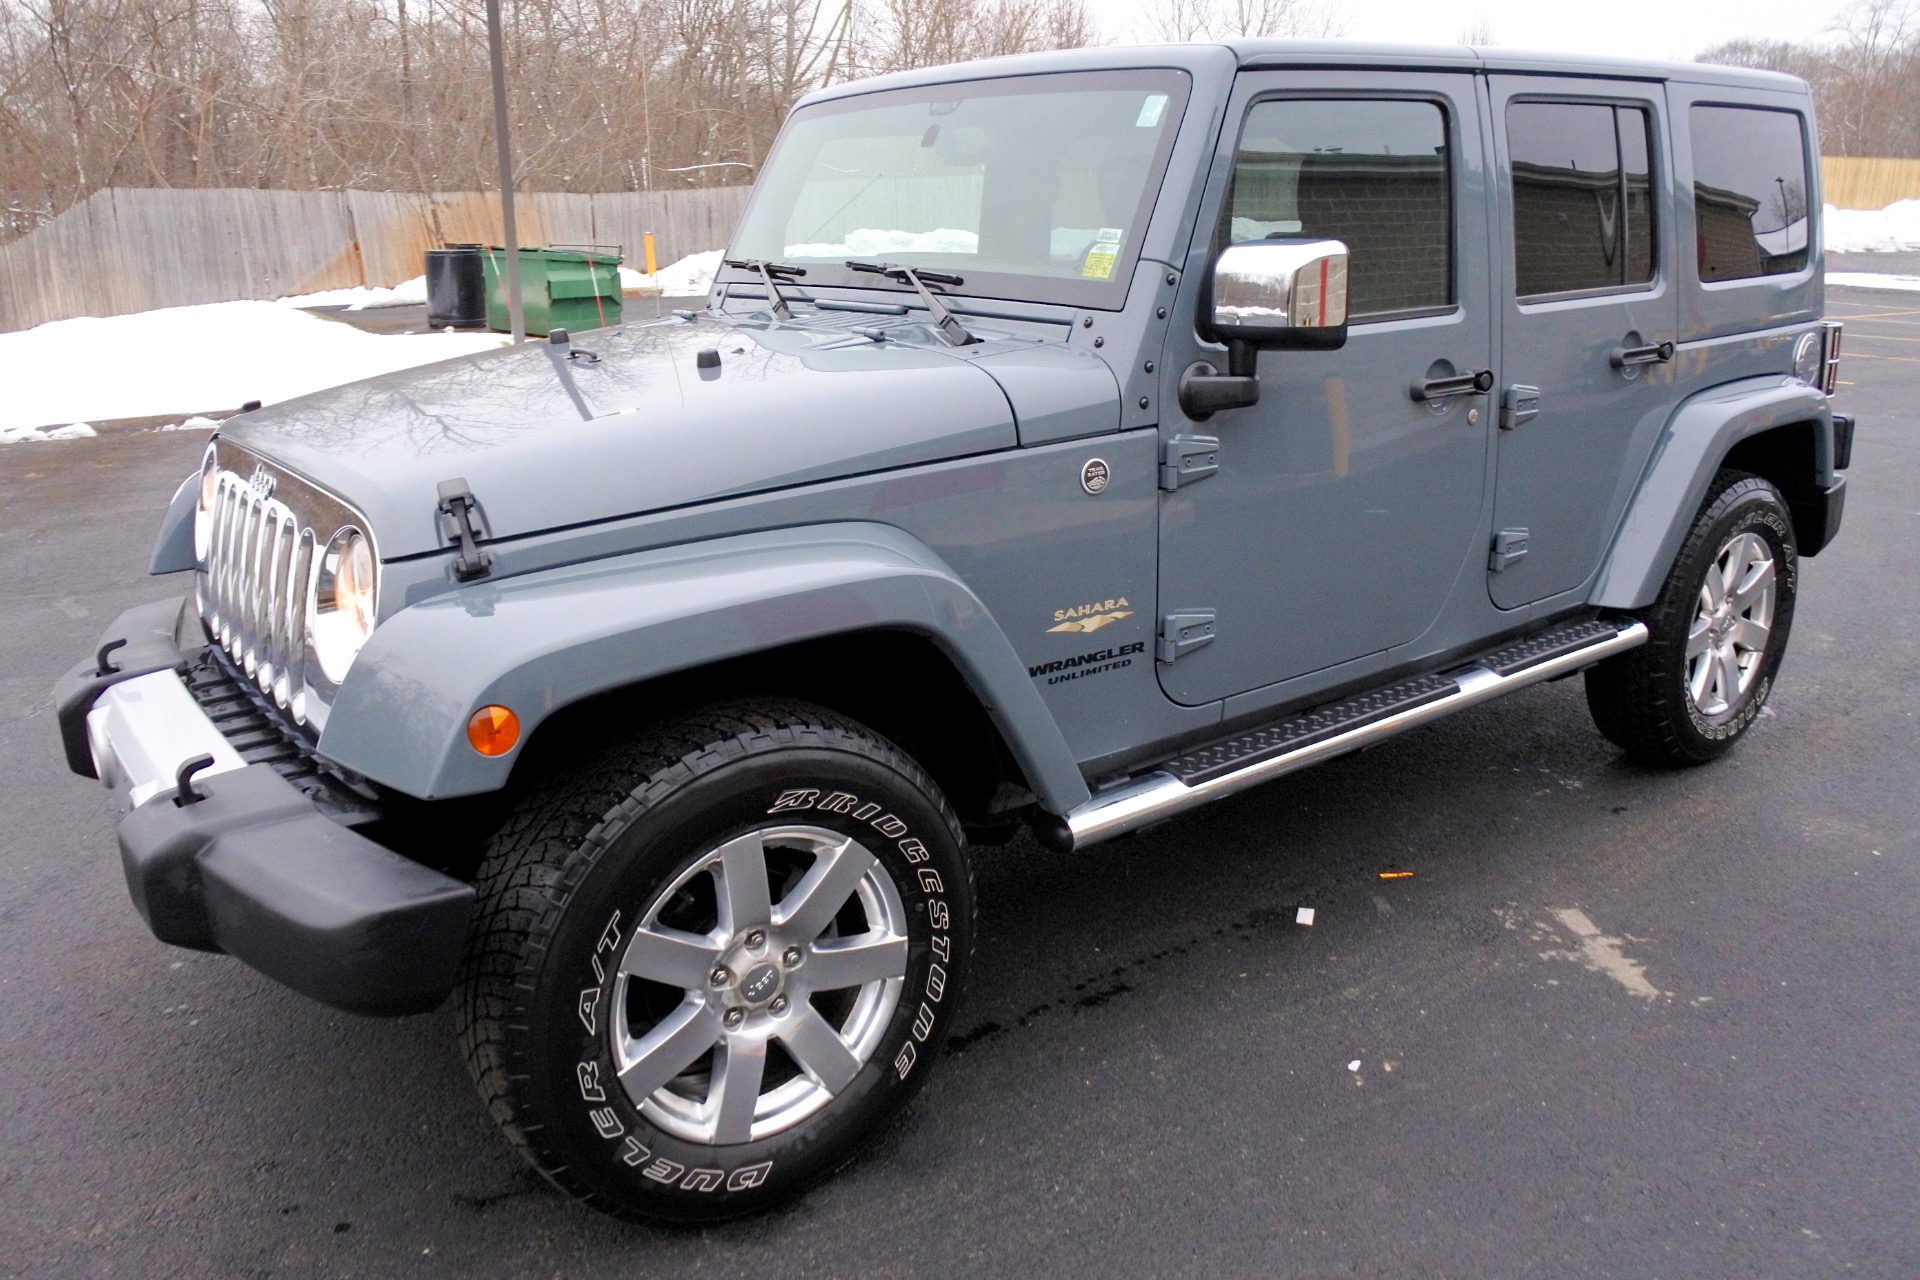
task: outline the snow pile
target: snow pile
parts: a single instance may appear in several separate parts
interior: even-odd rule
[[[710,289],[723,257],[723,250],[714,250],[687,256],[660,270],[654,279],[662,295],[680,297],[705,295]]]
[[[70,432],[86,422],[235,408],[249,399],[272,403],[356,380],[506,345],[504,335],[465,333],[377,336],[270,301],[242,301],[158,310],[109,318],[81,318],[44,324],[30,330],[0,334],[0,382],[9,392],[0,402],[0,440],[59,438],[33,429],[52,424],[77,424]]]
[[[54,428],[38,428],[23,426],[0,426],[0,445],[33,441],[47,441],[94,437],[98,434],[90,424],[82,422]]]
[[[951,228],[922,232],[862,228],[847,233],[842,242],[788,245],[785,252],[788,257],[817,258],[868,258],[900,253],[929,253],[974,254],[978,253],[978,236],[975,232]]]
[[[286,297],[278,300],[279,305],[297,308],[340,307],[351,311],[394,306],[424,305],[427,301],[426,281],[424,274],[390,288],[359,286]]]
[[[1880,273],[1854,272],[1828,272],[1824,279],[1829,286],[1898,291],[1920,292],[1920,276],[1910,276]]]
[[[1901,200],[1880,210],[1839,209],[1830,205],[1825,206],[1825,248],[1831,252],[1895,252],[1920,250],[1920,199]]]

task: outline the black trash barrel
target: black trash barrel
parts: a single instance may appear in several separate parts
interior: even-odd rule
[[[484,328],[488,323],[481,248],[476,244],[459,244],[426,251],[427,320],[431,328]]]

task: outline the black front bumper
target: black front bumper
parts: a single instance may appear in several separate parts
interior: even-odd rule
[[[437,1006],[453,987],[475,894],[472,886],[409,860],[329,817],[318,790],[295,787],[274,764],[265,762],[193,780],[200,799],[182,805],[174,794],[161,794],[129,812],[118,830],[123,864],[133,902],[159,940],[179,946],[225,952],[303,994],[350,1012],[383,1016],[427,1011]],[[174,642],[179,605],[170,601],[124,613],[101,639],[129,641],[112,655],[122,670],[102,674],[98,662],[83,663],[62,680],[55,694],[68,762],[82,776],[97,776],[85,728],[87,712],[104,687],[141,673],[186,668],[197,655]]]

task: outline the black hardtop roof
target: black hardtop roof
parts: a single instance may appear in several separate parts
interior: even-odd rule
[[[1421,69],[1625,78],[1693,83],[1807,94],[1806,83],[1790,75],[1746,68],[1489,47],[1429,46],[1341,40],[1238,39],[1220,42],[1088,48],[1009,56],[920,69],[836,85],[809,95],[801,105],[875,91],[975,79],[1069,71],[1155,67],[1178,67],[1217,74],[1230,68],[1345,67],[1356,69]]]

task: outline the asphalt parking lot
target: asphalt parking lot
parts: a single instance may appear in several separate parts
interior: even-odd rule
[[[1673,775],[1629,768],[1590,725],[1577,681],[1540,687],[1077,858],[1022,843],[979,855],[984,934],[965,1033],[928,1089],[863,1159],[795,1208],[697,1234],[649,1231],[596,1218],[526,1174],[495,1135],[454,1052],[450,1014],[371,1022],[315,1006],[229,960],[160,946],[129,906],[114,847],[114,800],[63,767],[47,692],[118,611],[180,588],[142,575],[160,511],[204,437],[151,433],[0,449],[0,1270],[14,1276],[543,1276],[814,1275],[1915,1276],[1920,1270],[1920,593],[1913,585],[1920,531],[1920,295],[1835,291],[1831,311],[1850,322],[1840,404],[1861,419],[1842,540],[1804,567],[1795,636],[1769,716],[1729,760]]]

